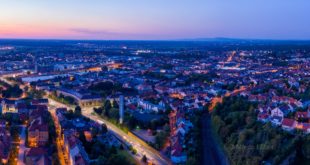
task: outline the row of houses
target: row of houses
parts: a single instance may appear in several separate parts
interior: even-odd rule
[[[185,163],[187,160],[187,155],[184,149],[186,148],[185,141],[185,136],[188,132],[193,126],[193,125],[190,121],[185,119],[184,115],[185,114],[180,111],[172,111],[169,115],[170,136],[170,146],[171,148],[170,157],[173,163],[179,164],[180,163]]]
[[[295,130],[300,130],[306,133],[310,133],[310,106],[305,105],[300,101],[294,98],[286,96],[277,96],[273,91],[271,96],[264,94],[252,95],[248,95],[248,100],[250,101],[259,103],[258,110],[258,115],[257,117],[258,121],[265,122],[263,123],[270,122],[276,126],[281,126],[285,130],[291,132]],[[306,111],[302,111],[299,109],[307,109]],[[296,114],[293,116],[290,114]]]
[[[277,126],[281,126],[284,130],[292,132],[292,131],[296,130],[300,130],[307,134],[310,133],[310,106],[307,111],[296,111],[294,117],[289,118],[280,108],[275,108],[269,111],[265,111],[261,109],[259,109],[258,117],[257,117],[259,121],[264,122],[270,122],[274,125]]]
[[[121,145],[119,141],[114,138],[114,136],[106,136],[107,134],[103,129],[103,125],[96,122],[88,119],[82,116],[76,116],[72,118],[67,118],[70,112],[65,108],[57,108],[55,114],[56,132],[58,132],[60,137],[59,141],[64,151],[64,156],[67,164],[74,165],[88,165],[91,161],[88,154],[85,149],[83,143],[79,138],[82,133],[84,135],[87,142],[92,142],[96,141],[107,144],[113,146],[119,147]],[[94,129],[99,134],[93,134]]]
[[[5,165],[8,161],[11,148],[11,135],[6,125],[6,121],[4,120],[0,120],[0,162],[4,163]]]
[[[23,154],[23,162],[27,165],[39,164],[46,165],[51,165],[51,158],[48,151],[50,149],[47,145],[50,139],[49,134],[49,126],[48,126],[50,114],[49,114],[47,105],[49,100],[45,99],[31,100],[30,103],[23,100],[14,100],[2,99],[1,102],[1,111],[2,115],[10,114],[17,117],[17,121],[25,125],[27,133],[25,137],[20,137],[25,144],[21,144],[25,146]],[[11,147],[7,146],[11,142],[6,141],[4,148],[4,150],[0,150],[0,152],[4,151]],[[0,129],[4,131],[4,124],[2,124]]]
[[[48,124],[50,119],[50,114],[48,111],[48,106],[47,108],[48,100],[46,99],[42,99],[38,100],[33,100],[31,101],[31,105],[36,108],[29,110],[29,115],[27,125],[28,123],[27,134],[27,142],[26,142],[29,148],[26,148],[26,150],[24,154],[24,162],[28,165],[33,164],[50,165],[52,161],[50,160],[52,159],[49,154],[49,141],[51,140],[49,134],[49,126]]]
[[[78,122],[71,121],[66,118],[65,114],[68,113],[67,109],[65,108],[57,108],[56,111],[55,118],[56,128],[59,134],[60,138],[60,142],[65,154],[64,156],[66,163],[70,164],[71,165],[85,165],[89,164],[89,159],[88,155],[85,150],[82,143],[77,137],[78,131],[87,132],[88,132],[87,128],[89,128],[89,124],[87,126],[85,122],[79,120]]]

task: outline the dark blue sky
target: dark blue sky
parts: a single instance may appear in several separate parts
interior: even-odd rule
[[[43,0],[45,1],[31,0],[24,1],[16,0],[9,0],[7,1],[2,1],[0,7],[0,38],[52,38],[75,39],[143,39],[147,40],[158,39],[212,38],[214,37],[270,39],[310,39],[310,0]]]

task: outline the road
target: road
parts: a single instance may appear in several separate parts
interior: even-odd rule
[[[225,154],[216,140],[212,132],[211,123],[210,114],[206,113],[208,114],[204,114],[202,122],[203,130],[202,128],[203,146],[203,160],[202,165],[229,165],[229,162]]]
[[[122,141],[132,145],[137,151],[139,156],[142,158],[143,155],[145,155],[153,164],[160,165],[172,164],[169,159],[162,155],[156,150],[151,147],[146,143],[134,135],[132,134],[127,134],[113,124],[97,116],[90,113],[84,113],[85,116],[95,121],[100,121],[106,124],[109,130]]]
[[[248,88],[249,87],[242,86],[238,89],[236,89],[230,92],[227,92],[224,96],[214,97],[211,101],[211,105],[209,107],[209,112],[212,112],[216,105],[222,103],[223,99],[223,97],[227,97],[239,94],[240,93],[247,90]]]
[[[5,77],[0,77],[0,80],[12,86],[16,85],[15,84],[15,83],[12,82],[7,80]]]
[[[68,164],[68,160],[69,160],[67,156],[67,154],[65,154],[64,149],[65,151],[64,144],[64,143],[61,138],[61,133],[60,126],[58,122],[56,122],[56,116],[55,111],[56,107],[49,107],[49,110],[52,116],[53,120],[56,130],[56,143],[58,154],[59,161],[60,165],[64,165]]]
[[[89,108],[83,108],[83,112],[82,110],[83,115],[99,123],[105,123],[107,126],[109,131],[124,143],[129,144],[131,144],[137,151],[137,156],[141,158],[144,154],[148,159],[149,161],[156,165],[167,165],[172,164],[170,160],[156,150],[154,149],[146,143],[137,137],[131,134],[127,134],[113,124],[93,114],[93,108],[91,107]],[[73,107],[68,107],[68,106],[55,101],[51,99],[49,99],[49,105],[51,108],[60,107],[65,107],[69,109],[73,109]]]
[[[24,165],[24,160],[23,162],[24,158],[23,160],[24,156],[24,153],[26,149],[25,143],[26,137],[26,128],[23,124],[21,127],[20,142],[19,148],[18,159],[18,165]]]

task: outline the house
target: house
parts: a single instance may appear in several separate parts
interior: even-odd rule
[[[182,163],[186,162],[187,158],[186,154],[183,150],[183,145],[181,141],[182,141],[180,137],[178,136],[176,136],[172,138],[171,143],[171,157],[170,157],[172,162],[176,164],[181,163]]]
[[[249,101],[254,102],[265,102],[267,99],[267,97],[262,95],[250,95],[248,99]]]
[[[3,115],[5,113],[16,113],[18,112],[16,108],[15,100],[13,100],[3,99],[1,103],[2,111]]]
[[[271,116],[273,117],[275,116],[282,117],[283,119],[284,115],[284,114],[282,110],[278,108],[273,108],[275,109],[271,110]]]
[[[43,121],[42,117],[38,117],[38,118],[31,121],[30,125],[28,128],[28,142],[30,147],[34,147],[43,146],[48,142],[49,136],[48,128],[48,124]]]
[[[39,108],[35,106],[36,107],[32,107],[35,109],[30,110],[29,115],[29,121],[31,122],[36,119],[40,117],[46,118],[48,115],[47,106],[46,109],[42,107],[40,108]]]
[[[296,129],[301,130],[306,133],[308,133],[306,134],[310,133],[310,123],[297,122],[295,126]]]
[[[297,111],[295,115],[295,119],[301,121],[310,121],[310,111],[303,112],[301,111]]]
[[[284,118],[281,125],[282,125],[282,129],[286,130],[287,131],[293,131],[295,129],[296,121],[294,119]]]
[[[179,118],[177,121],[177,127],[178,131],[180,129],[184,130],[183,136],[185,136],[185,132],[186,134],[192,127],[193,129],[193,124],[188,120],[183,119],[185,118]]]
[[[77,138],[69,131],[68,131],[64,133],[65,139],[64,145],[65,147],[65,152],[67,155],[69,159],[69,164],[72,165],[85,165],[89,164],[89,159],[88,155],[85,150],[78,138]]]
[[[51,161],[48,157],[47,151],[43,148],[37,147],[35,148],[27,148],[25,152],[24,159],[25,164],[28,165],[51,165]]]
[[[266,113],[259,113],[257,119],[258,117],[258,120],[265,123],[269,121],[269,115]]]
[[[6,125],[6,121],[1,119],[0,120],[0,128],[4,128]]]
[[[10,133],[6,128],[1,126],[0,129],[0,163],[2,160],[2,163],[6,164],[8,162],[11,146],[11,138]],[[3,125],[2,123],[1,125]]]
[[[172,111],[169,115],[170,134],[171,153],[171,157],[170,157],[173,163],[177,164],[186,162],[187,158],[186,152],[185,152],[183,148],[185,140],[184,141],[186,133],[193,127],[192,123],[188,120],[185,120],[184,117],[183,112],[182,114],[181,110],[177,110],[179,111]]]
[[[151,103],[150,101],[146,101],[141,99],[138,99],[138,106],[142,108],[144,110],[148,111],[152,111],[157,112],[166,110],[165,109],[164,104],[165,103],[161,102],[158,104]]]
[[[286,116],[291,112],[293,112],[293,110],[292,106],[288,105],[289,104],[285,104],[279,107],[279,109],[283,112],[284,116]]]
[[[279,116],[272,116],[270,119],[270,120],[273,125],[280,126],[282,123],[283,117]]]
[[[135,89],[137,89],[139,93],[145,93],[153,90],[152,86],[144,83],[142,84],[138,84],[140,85],[135,86]]]
[[[176,111],[172,111],[168,116],[169,117],[169,121],[170,131],[173,132],[176,130],[177,115],[177,112]]]

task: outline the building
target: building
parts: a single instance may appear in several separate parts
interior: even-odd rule
[[[169,116],[169,121],[170,131],[173,132],[176,130],[177,115],[177,112],[176,111],[172,111],[169,115],[168,118]]]
[[[35,148],[29,148],[25,151],[24,160],[25,164],[28,165],[51,165],[51,161],[48,157],[48,153],[47,152],[44,148],[37,147]]]
[[[89,159],[88,155],[85,150],[82,144],[79,140],[79,139],[74,136],[71,131],[68,131],[64,133],[64,139],[65,139],[64,143],[65,153],[66,153],[68,158],[69,158],[69,163],[67,164],[74,165],[85,165],[89,164]]]
[[[9,113],[17,113],[18,111],[16,107],[16,103],[15,105],[16,102],[13,100],[4,99],[1,101],[2,113],[2,114]]]
[[[163,102],[159,102],[159,104],[156,104],[158,105],[152,103],[148,101],[146,101],[142,99],[138,99],[138,107],[139,107],[146,111],[152,111],[154,112],[165,111],[165,106]]]
[[[284,118],[282,121],[282,129],[283,129],[287,131],[293,131],[294,130],[296,125],[296,121],[294,119]]]
[[[2,163],[6,164],[8,161],[10,151],[11,147],[11,137],[9,131],[5,128],[6,127],[2,125],[4,124],[1,124],[0,129],[0,159],[2,162]]]
[[[124,97],[122,94],[119,98],[119,114],[120,118],[119,119],[119,123],[122,124],[123,123],[124,115]]]
[[[47,144],[49,137],[48,128],[48,124],[43,121],[42,117],[39,117],[31,121],[29,128],[28,126],[28,142],[30,147],[33,147],[44,146]]]
[[[87,91],[78,91],[67,89],[62,88],[57,90],[57,95],[63,94],[61,95],[68,96],[74,98],[75,102],[81,107],[87,107],[100,106],[102,103],[102,97],[98,95],[94,95]]]
[[[183,114],[179,111],[172,111],[169,115],[170,134],[170,139],[171,153],[170,157],[173,163],[177,164],[186,162],[187,158],[187,157],[186,153],[184,149],[185,137],[186,134],[193,126],[191,122],[183,118]]]

